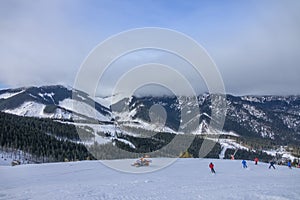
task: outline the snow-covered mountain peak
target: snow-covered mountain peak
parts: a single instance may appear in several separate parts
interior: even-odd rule
[[[102,121],[111,121],[111,113],[109,109],[96,102],[92,99],[84,92],[65,87],[61,85],[52,85],[50,86],[32,87],[13,89],[4,90],[0,91],[0,110],[9,113],[23,116],[27,116],[47,118],[55,118],[73,120],[79,119],[82,120],[92,118]]]

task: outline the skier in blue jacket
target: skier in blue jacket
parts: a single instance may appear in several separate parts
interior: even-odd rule
[[[247,168],[247,164],[246,160],[243,160],[242,162],[243,168]]]
[[[289,160],[287,164],[287,165],[291,170],[292,166],[291,161]]]

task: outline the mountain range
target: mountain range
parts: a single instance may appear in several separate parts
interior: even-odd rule
[[[99,98],[94,99],[84,92],[59,85],[54,86],[28,87],[13,89],[0,90],[0,112],[26,117],[45,118],[58,122],[71,124],[83,128],[88,132],[94,134],[95,138],[94,140],[101,144],[113,141],[121,142],[133,149],[137,147],[135,138],[155,137],[155,133],[175,134],[190,134],[196,136],[202,136],[217,135],[219,138],[218,142],[223,148],[236,149],[261,150],[272,145],[272,147],[287,146],[294,149],[294,154],[298,155],[300,140],[300,96],[273,96],[269,95],[263,96],[253,96],[255,95],[242,96],[226,95],[226,116],[224,126],[222,130],[212,130],[208,127],[212,119],[211,115],[212,109],[212,98],[217,94],[204,94],[197,96],[196,102],[192,97],[182,96],[178,97],[174,96],[150,96],[125,98],[111,105],[104,104],[103,99]],[[182,132],[180,126],[188,126],[192,121],[197,122],[196,126],[189,129],[183,129],[187,132]],[[183,114],[188,117],[188,124],[181,124]],[[197,115],[192,114],[194,109],[200,109]]]

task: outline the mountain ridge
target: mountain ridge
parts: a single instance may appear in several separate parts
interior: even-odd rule
[[[144,152],[146,143],[151,149],[155,149],[157,136],[165,141],[158,145],[165,144],[175,134],[181,134],[180,130],[186,131],[185,134],[198,138],[190,151],[196,156],[195,149],[200,149],[197,145],[201,144],[202,139],[207,136],[220,137],[218,150],[223,149],[223,157],[229,157],[224,148],[239,148],[241,142],[247,150],[259,151],[276,146],[293,146],[296,154],[300,156],[299,146],[300,142],[300,96],[296,95],[288,96],[240,96],[226,95],[226,102],[227,110],[223,130],[212,130],[209,125],[212,119],[212,98],[216,97],[216,94],[207,94],[199,95],[193,104],[192,97],[182,96],[178,97],[174,96],[149,96],[125,98],[107,108],[94,100],[86,93],[59,85],[52,86],[30,87],[0,90],[0,111],[21,116],[47,118],[64,123],[69,123],[85,130],[84,134],[93,134],[98,144],[113,142],[127,151]],[[181,116],[182,112],[188,120],[182,125]],[[199,108],[199,112],[191,112],[194,110]],[[181,125],[188,128],[180,129]],[[148,138],[147,143],[142,138]]]

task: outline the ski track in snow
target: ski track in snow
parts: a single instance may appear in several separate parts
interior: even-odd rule
[[[24,165],[12,167],[6,166],[0,166],[0,199],[15,199],[19,200],[24,199],[64,199],[68,200],[79,199],[116,200],[142,200],[197,199],[242,199],[273,200],[300,199],[300,169],[289,169],[284,166],[277,166],[277,170],[268,170],[268,164],[260,163],[257,167],[249,160],[249,169],[242,169],[240,160],[185,159],[179,159],[174,164],[151,173],[139,174],[135,174],[120,172],[109,168],[105,166],[98,161],[87,161],[67,163],[57,163],[34,165]],[[208,165],[210,161],[213,161],[217,174],[213,175],[209,172]],[[158,167],[162,159],[153,159],[153,166]],[[121,160],[129,165],[135,160]]]

